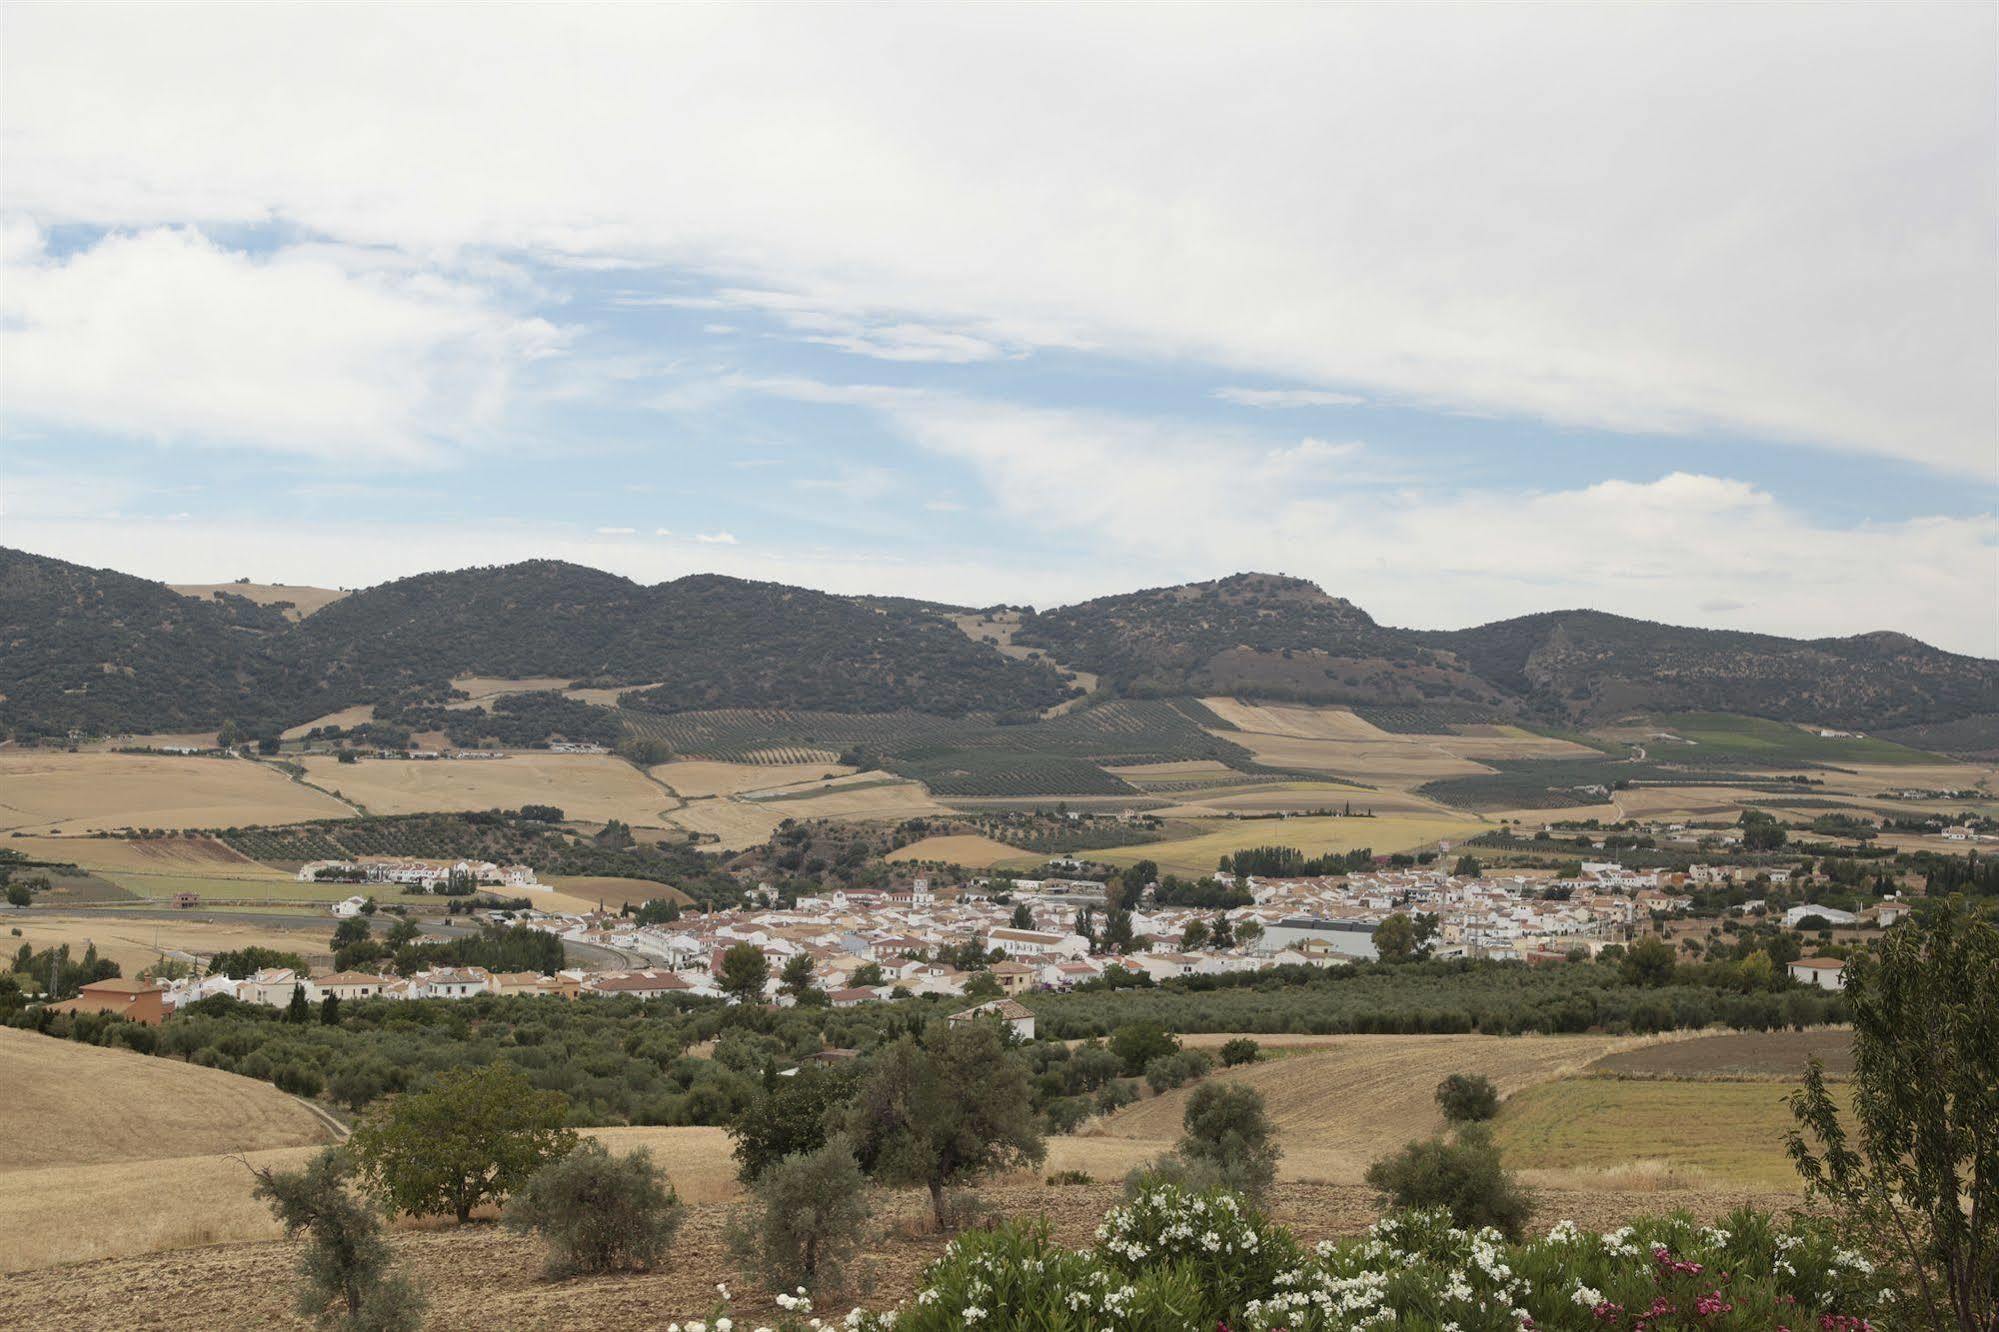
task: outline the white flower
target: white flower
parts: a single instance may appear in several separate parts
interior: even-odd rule
[[[968,1324],[975,1323],[984,1318],[986,1311],[978,1306],[974,1305],[968,1305],[961,1312],[961,1320]]]
[[[1603,1302],[1602,1292],[1579,1283],[1572,1296],[1573,1302],[1580,1306],[1593,1308]]]

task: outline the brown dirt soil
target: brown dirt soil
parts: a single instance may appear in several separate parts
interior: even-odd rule
[[[1848,1079],[1853,1073],[1852,1031],[1845,1029],[1822,1029],[1809,1031],[1739,1032],[1704,1036],[1615,1053],[1593,1062],[1586,1071],[1622,1077],[1700,1080],[1769,1080],[1795,1083],[1804,1077],[1809,1055],[1819,1056],[1830,1079]]]
[[[691,1205],[666,1271],[549,1282],[539,1278],[539,1251],[534,1241],[488,1225],[442,1230],[406,1230],[392,1237],[397,1256],[430,1294],[430,1325],[442,1327],[570,1328],[585,1326],[661,1327],[669,1320],[708,1316],[716,1304],[715,1282],[728,1280],[737,1297],[733,1312],[739,1327],[775,1320],[776,1307],[728,1258],[722,1235],[733,1208],[727,1204]],[[231,1327],[305,1328],[291,1307],[297,1245],[280,1242],[228,1244],[56,1267],[0,1280],[0,1325],[24,1330]],[[866,1259],[845,1300],[824,1300],[824,1311],[838,1314],[855,1303],[880,1310],[912,1295],[923,1268],[940,1253],[947,1239],[929,1230],[920,1194],[881,1195]],[[978,1198],[995,1216],[1041,1215],[1064,1245],[1083,1247],[1120,1190],[1114,1182],[1082,1186],[1007,1185],[982,1190]],[[1307,1241],[1358,1233],[1379,1214],[1373,1193],[1362,1186],[1279,1184],[1272,1211]],[[1534,1224],[1543,1227],[1565,1217],[1589,1228],[1608,1228],[1660,1207],[1654,1193],[1550,1192],[1540,1198]],[[1710,1219],[1744,1202],[1783,1207],[1795,1198],[1719,1191],[1672,1201]]]

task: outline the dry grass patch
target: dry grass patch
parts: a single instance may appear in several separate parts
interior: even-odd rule
[[[284,730],[281,734],[283,739],[292,740],[301,739],[314,729],[330,727],[338,727],[344,730],[373,721],[375,708],[373,704],[361,704],[336,711]]]
[[[550,880],[552,887],[563,897],[582,903],[584,909],[594,910],[600,901],[613,910],[627,904],[636,906],[650,900],[661,899],[676,901],[686,906],[693,900],[681,890],[656,881],[609,876],[556,876]],[[530,899],[539,903],[552,895],[529,893]]]
[[[1506,1101],[1494,1134],[1510,1164],[1521,1168],[1565,1171],[1626,1168],[1638,1161],[1658,1162],[1674,1169],[1691,1169],[1744,1188],[1798,1189],[1797,1175],[1784,1150],[1782,1135],[1793,1123],[1781,1086],[1768,1082],[1693,1082],[1586,1077],[1566,1079],[1530,1089]],[[1834,1096],[1844,1102],[1845,1088],[1834,1087]]]
[[[1351,1036],[1327,1038],[1323,1047],[1213,1075],[1250,1085],[1263,1095],[1293,1178],[1358,1181],[1368,1164],[1411,1140],[1439,1132],[1445,1125],[1433,1099],[1436,1084],[1452,1072],[1485,1074],[1507,1095],[1578,1071],[1605,1054],[1644,1043],[1644,1038],[1597,1036]],[[1190,1086],[1147,1099],[1097,1122],[1096,1131],[1104,1137],[1138,1139],[1163,1148],[1179,1137]],[[1274,1046],[1298,1045],[1307,1038],[1275,1038]]]
[[[766,842],[783,818],[792,816],[795,807],[789,803],[767,807],[726,799],[710,799],[691,802],[671,812],[668,817],[673,825],[684,830],[714,836],[716,845],[725,850],[740,850]]]
[[[1252,847],[1276,845],[1294,847],[1310,856],[1370,847],[1377,855],[1412,850],[1442,839],[1458,840],[1490,826],[1475,816],[1439,813],[1383,815],[1371,818],[1310,817],[1264,820],[1197,820],[1195,825],[1214,829],[1184,838],[1090,852],[1091,859],[1122,865],[1152,859],[1164,870],[1187,875],[1213,874],[1221,856]]]
[[[1257,704],[1232,698],[1208,697],[1201,700],[1208,709],[1243,732],[1267,736],[1316,739],[1395,742],[1396,735],[1378,728],[1346,708],[1303,705]]]
[[[331,1136],[324,1122],[304,1105],[269,1084],[217,1070],[117,1049],[84,1045],[16,1029],[0,1028],[0,1074],[9,1132],[0,1138],[0,1178],[15,1171],[145,1160],[151,1158],[321,1143]]]
[[[176,593],[202,600],[211,600],[216,592],[242,597],[260,605],[269,605],[280,602],[293,602],[292,609],[285,612],[287,618],[296,621],[349,595],[346,590],[276,584],[240,583],[186,584],[170,585]]]
[[[324,927],[289,929],[282,926],[200,919],[198,911],[168,919],[133,917],[112,910],[57,915],[37,910],[10,917],[8,927],[21,930],[21,937],[5,939],[10,949],[25,941],[38,951],[67,943],[78,958],[92,945],[100,956],[117,963],[128,978],[155,963],[163,952],[175,951],[205,955],[256,945],[298,953],[310,963],[330,969],[331,919]]]
[[[241,759],[98,753],[61,753],[0,751],[0,830],[78,833],[134,827],[192,828],[281,823],[350,816],[353,811],[335,799],[293,781],[273,767]]]
[[[973,869],[989,868],[1013,860],[1032,858],[1032,854],[983,836],[965,834],[924,838],[889,854],[886,858],[892,862],[943,862]]]
[[[691,799],[774,789],[850,775],[854,769],[830,763],[755,764],[699,760],[684,760],[659,765],[649,769],[649,775],[682,796]]]
[[[614,818],[636,825],[660,826],[673,799],[637,769],[614,756],[522,752],[495,759],[465,760],[364,760],[345,765],[328,756],[311,756],[302,760],[312,781],[380,815],[513,808],[532,803],[554,805],[574,820],[599,822]]]
[[[816,795],[769,802],[768,809],[780,817],[847,819],[902,819],[915,816],[950,812],[934,799],[923,785],[914,781],[884,780],[865,785],[856,783],[835,785]]]

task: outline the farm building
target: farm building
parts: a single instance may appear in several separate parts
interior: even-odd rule
[[[1035,1032],[1035,1017],[1031,1010],[1013,999],[998,999],[952,1015],[947,1019],[952,1025],[981,1020],[997,1020],[1003,1022],[1015,1036],[1023,1040],[1033,1040]]]
[[[1840,990],[1844,988],[1844,962],[1837,959],[1825,958],[1807,958],[1791,962],[1788,969],[1792,978],[1804,984],[1823,989]]]
[[[166,1013],[164,994],[158,987],[143,981],[113,978],[83,985],[77,998],[51,1005],[50,1012],[113,1013],[133,1021],[155,1026],[163,1023]]]

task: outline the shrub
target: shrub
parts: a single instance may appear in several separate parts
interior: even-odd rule
[[[616,1157],[595,1139],[582,1140],[571,1152],[536,1169],[507,1204],[504,1221],[510,1228],[538,1233],[547,1248],[546,1274],[555,1279],[579,1274],[652,1269],[665,1254],[682,1220],[683,1208],[672,1186],[644,1148]]]
[[[1095,1102],[1099,1113],[1108,1114],[1138,1100],[1138,1092],[1130,1082],[1120,1080],[1107,1083],[1098,1091]]]
[[[1092,1116],[1093,1110],[1090,1102],[1082,1097],[1060,1097],[1049,1102],[1045,1107],[1043,1113],[1047,1131],[1052,1134],[1063,1134],[1073,1132]]]
[[[1045,1181],[1049,1187],[1089,1185],[1095,1183],[1094,1178],[1085,1171],[1074,1169],[1065,1169],[1050,1174]]]
[[[1177,1053],[1180,1048],[1179,1039],[1155,1021],[1141,1021],[1123,1024],[1110,1037],[1109,1050],[1119,1058],[1124,1076],[1135,1077],[1143,1075],[1154,1060]]]
[[[846,1265],[860,1245],[869,1213],[865,1200],[866,1183],[847,1140],[837,1135],[812,1152],[793,1155],[765,1169],[753,1186],[753,1204],[729,1230],[729,1244],[740,1260],[762,1274],[774,1290],[817,1289],[837,1285]]]
[[[289,1238],[307,1240],[299,1268],[304,1279],[297,1304],[298,1312],[344,1332],[411,1332],[420,1325],[424,1299],[393,1267],[382,1233],[381,1214],[347,1186],[352,1167],[344,1152],[331,1147],[318,1154],[301,1170],[285,1172],[251,1166],[257,1181],[252,1196],[267,1203]]]
[[[1258,1042],[1248,1037],[1237,1037],[1223,1043],[1219,1051],[1221,1061],[1224,1067],[1234,1067],[1256,1062],[1261,1058],[1261,1048]]]
[[[1252,1088],[1233,1082],[1211,1082],[1198,1087],[1189,1098],[1183,1117],[1184,1135],[1175,1149],[1184,1160],[1212,1165],[1224,1186],[1260,1199],[1274,1181],[1280,1151],[1272,1141],[1273,1130],[1261,1095]]]
[[[1202,1051],[1182,1050],[1175,1053],[1154,1059],[1145,1069],[1145,1078],[1148,1085],[1157,1093],[1173,1089],[1205,1076],[1213,1067],[1212,1060]]]
[[[1454,1123],[1466,1123],[1490,1120],[1497,1114],[1499,1106],[1498,1091],[1490,1079],[1482,1075],[1451,1074],[1437,1085],[1435,1099],[1447,1121]]]
[[[1399,1208],[1444,1208],[1459,1227],[1492,1228],[1511,1239],[1519,1236],[1531,1209],[1531,1196],[1503,1166],[1498,1149],[1482,1126],[1463,1129],[1455,1141],[1439,1138],[1409,1144],[1396,1154],[1370,1165],[1365,1180]]]

